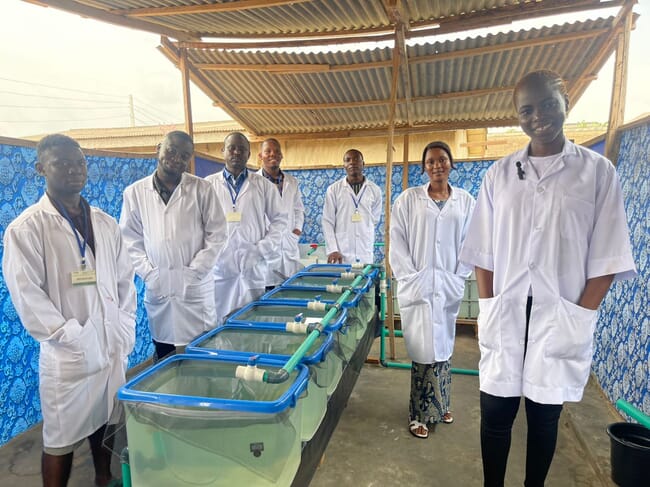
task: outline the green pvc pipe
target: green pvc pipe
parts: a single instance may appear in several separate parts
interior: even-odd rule
[[[403,333],[402,330],[394,330],[394,336],[397,337],[403,337]],[[384,336],[388,336],[390,331],[389,330],[389,329],[385,327],[383,330],[383,332]]]
[[[634,406],[620,398],[615,404],[618,409],[629,416],[643,426],[650,429],[650,417],[638,409]]]
[[[120,458],[121,465],[122,483],[123,487],[131,487],[132,485],[130,468],[129,461],[128,447],[124,447],[121,453]]]
[[[360,275],[356,277],[349,288],[337,299],[336,304],[331,306],[321,322],[322,328],[325,328],[328,324],[338,312],[340,305],[345,302],[352,292],[351,289],[358,285],[364,278],[367,274],[373,270],[374,266],[370,264],[365,267]],[[289,359],[282,368],[288,375],[292,372],[320,335],[319,329],[314,329],[308,336]],[[263,381],[268,382],[268,372],[264,372]]]
[[[380,337],[380,364],[385,367],[390,368],[411,369],[411,364],[407,363],[385,361],[385,346],[384,342],[389,330],[383,327],[383,331]],[[469,369],[451,368],[451,374],[477,376],[479,376],[479,370]],[[402,336],[402,332],[398,330],[395,330],[395,336]]]

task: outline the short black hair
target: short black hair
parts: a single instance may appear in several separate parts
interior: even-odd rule
[[[281,149],[281,145],[279,141],[275,138],[268,138],[264,140],[263,140],[260,145],[260,151],[265,143],[272,143],[276,145],[277,147]]]
[[[170,132],[166,134],[164,140],[166,139],[177,138],[187,141],[192,144],[192,147],[194,147],[194,142],[191,136],[187,133],[183,131],[177,130]]]
[[[428,144],[424,149],[422,155],[421,168],[422,166],[422,173],[424,173],[424,169],[426,156],[427,152],[431,149],[437,148],[445,151],[446,152],[451,164],[451,167],[454,168],[453,158],[450,147],[445,142],[441,141],[433,141]]]
[[[531,82],[539,81],[543,81],[548,83],[560,92],[563,97],[568,97],[568,93],[566,84],[561,75],[554,71],[550,70],[537,70],[529,72],[525,75],[517,82],[513,91],[513,104],[516,104],[516,96],[519,90],[525,85]]]
[[[65,146],[70,147],[81,149],[79,143],[74,139],[66,135],[56,133],[58,134],[51,134],[44,137],[39,141],[36,148],[37,152],[37,158],[40,162],[43,154],[48,151],[55,147]]]
[[[350,152],[354,152],[360,155],[361,159],[364,160],[364,157],[361,151],[357,149],[353,148],[345,151],[343,158],[345,159],[345,154],[349,153]]]

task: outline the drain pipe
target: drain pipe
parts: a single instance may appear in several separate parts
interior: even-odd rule
[[[650,417],[629,403],[623,400],[624,399],[619,399],[615,404],[618,409],[629,416],[643,426],[650,429]]]
[[[381,365],[388,368],[411,369],[412,365],[408,363],[394,362],[385,360],[385,337],[390,331],[384,326],[386,305],[386,298],[385,293],[382,296],[380,316],[382,321],[382,332],[380,338],[380,354],[379,361]],[[478,370],[455,368],[451,367],[451,374],[463,375],[478,376],[479,374]],[[402,337],[404,333],[400,330],[394,330],[395,337]],[[385,271],[382,274],[382,279],[385,283]]]

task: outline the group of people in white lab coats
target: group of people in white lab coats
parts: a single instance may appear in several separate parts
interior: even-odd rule
[[[394,202],[391,216],[389,261],[398,283],[397,292],[406,347],[412,360],[408,431],[418,438],[427,438],[433,425],[453,422],[450,406],[450,358],[453,352],[455,324],[467,276],[475,270],[479,293],[479,316],[481,441],[485,487],[503,486],[513,422],[523,395],[529,424],[525,486],[543,486],[554,453],[562,402],[580,400],[589,374],[597,308],[614,280],[632,278],[635,274],[620,186],[614,166],[605,158],[566,139],[562,130],[569,101],[563,80],[555,72],[535,71],[520,79],[512,96],[522,129],[531,139],[526,148],[496,162],[486,173],[476,202],[467,192],[448,183],[455,162],[448,144],[432,141],[422,152],[422,171],[430,180],[424,185],[407,189]],[[223,321],[225,316],[300,269],[298,243],[305,215],[297,180],[281,170],[282,152],[278,140],[266,139],[260,149],[261,171],[249,172],[250,143],[242,133],[230,133],[224,141],[225,170],[204,180],[186,172],[195,147],[189,135],[175,130],[158,145],[158,165],[154,173],[126,188],[120,224],[80,196],[87,179],[86,159],[76,141],[60,134],[47,136],[38,144],[36,169],[46,180],[46,194],[8,226],[4,236],[3,274],[22,324],[40,344],[40,390],[43,418],[43,485],[67,485],[75,446],[88,437],[96,470],[95,485],[111,485],[110,454],[101,444],[117,388],[123,383],[128,357],[134,343],[136,295],[133,283],[134,271],[146,282],[145,303],[157,357],[162,357]],[[351,148],[342,158],[346,175],[327,188],[321,221],[328,263],[370,263],[382,207],[382,190],[365,177],[363,153]]]

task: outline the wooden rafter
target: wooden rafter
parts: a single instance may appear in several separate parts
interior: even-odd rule
[[[304,103],[231,103],[232,106],[241,110],[313,110],[336,109],[357,108],[371,106],[385,106],[391,104],[391,99],[384,100],[365,100],[350,102]],[[411,98],[412,103],[428,102],[449,99],[456,99],[482,96],[512,91],[515,86],[507,86],[495,88],[471,90],[455,92],[450,92],[427,96]],[[407,103],[406,98],[397,98],[396,104],[402,104]],[[220,106],[216,102],[214,106]]]
[[[251,134],[257,135],[257,132],[249,121],[236,110],[222,94],[223,90],[212,80],[207,78],[199,71],[194,68],[188,60],[188,68],[191,80],[213,99],[219,100],[222,109],[225,111],[236,121]],[[168,59],[178,67],[180,67],[180,51],[169,39],[162,37],[159,49]]]
[[[157,17],[196,14],[221,13],[254,9],[267,8],[306,2],[311,0],[239,0],[231,2],[193,5],[124,9],[114,9],[109,11],[112,13],[132,17]]]
[[[107,10],[84,4],[78,1],[72,0],[43,0],[39,3],[62,10],[117,25],[154,33],[184,41],[200,40],[200,35],[193,33],[181,31],[170,27],[150,22],[114,14]]]
[[[596,75],[604,65],[611,55],[616,45],[619,33],[623,27],[623,22],[626,17],[632,10],[634,2],[628,2],[628,4],[622,8],[614,20],[605,43],[596,56],[592,57],[583,72],[586,75],[577,80],[568,83],[568,91],[570,104],[574,100],[578,100],[587,88],[591,79],[595,79]],[[633,13],[631,30],[635,28],[635,23],[637,15]]]

